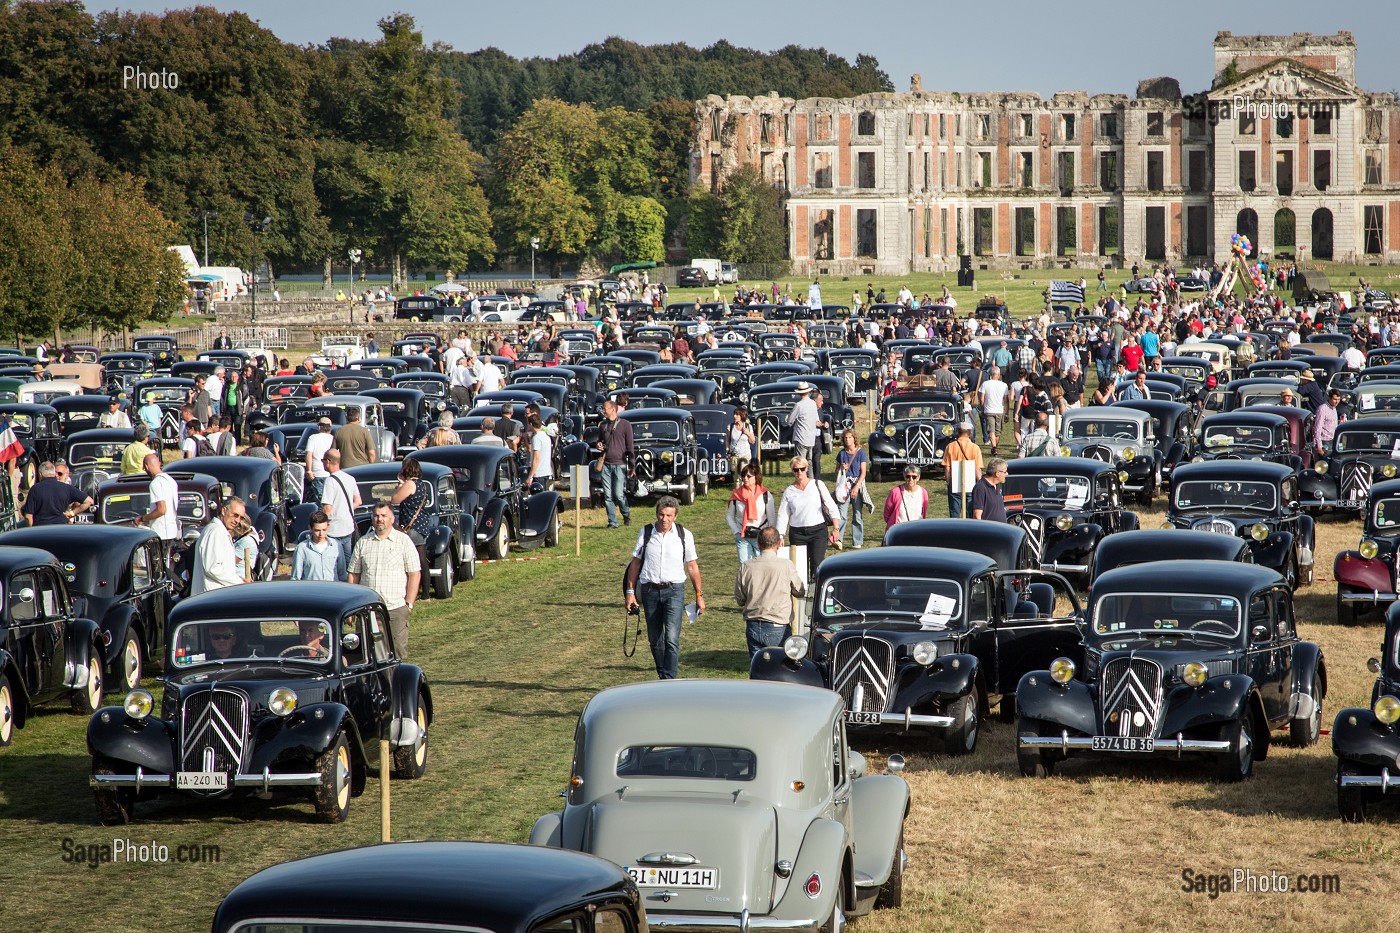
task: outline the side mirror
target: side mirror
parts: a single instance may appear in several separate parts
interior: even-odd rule
[[[869,770],[868,762],[862,754],[854,750],[848,750],[848,775],[851,780],[857,780],[865,776]]]
[[[904,771],[906,767],[906,759],[901,755],[896,753],[889,756],[886,763],[886,771],[892,774],[898,774]]]
[[[21,602],[29,603],[33,601],[35,597],[35,592],[32,588],[26,587],[18,591],[17,595]]]
[[[1367,660],[1366,665],[1367,668],[1371,673],[1376,674],[1380,673],[1381,669],[1381,663],[1379,659],[1375,657],[1372,657]]]
[[[1251,639],[1255,641],[1263,641],[1268,639],[1270,635],[1270,629],[1264,625],[1256,625],[1251,628]]]
[[[354,632],[344,633],[341,640],[342,646],[348,651],[357,651],[360,647],[361,642],[358,634]]]

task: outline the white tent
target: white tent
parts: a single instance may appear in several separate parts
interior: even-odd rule
[[[200,266],[191,246],[187,245],[170,246],[168,249],[177,253],[184,266],[185,272],[186,279],[198,274]]]

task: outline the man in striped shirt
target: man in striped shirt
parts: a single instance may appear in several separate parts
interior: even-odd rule
[[[1313,429],[1313,447],[1318,456],[1324,456],[1327,446],[1331,443],[1340,420],[1338,409],[1342,394],[1336,389],[1331,389],[1328,393],[1326,402],[1319,406],[1315,414]]]

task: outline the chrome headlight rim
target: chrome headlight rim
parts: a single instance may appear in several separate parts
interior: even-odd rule
[[[1181,676],[1184,683],[1192,687],[1200,687],[1208,677],[1208,667],[1202,662],[1193,660],[1184,665]]]
[[[148,691],[138,688],[128,692],[123,699],[122,706],[127,716],[134,720],[142,720],[148,717],[154,709],[154,696]]]
[[[1054,525],[1059,531],[1064,532],[1070,530],[1073,526],[1073,517],[1065,513],[1060,513],[1054,520]]]
[[[284,718],[291,715],[295,711],[298,701],[298,697],[295,691],[287,687],[278,687],[271,692],[268,701],[268,708],[273,714]]]
[[[1386,478],[1394,478],[1397,474],[1397,468],[1395,464],[1391,463],[1385,463],[1381,469],[1382,475]]]
[[[942,436],[947,437],[951,437],[954,433],[954,429],[952,425],[942,425],[941,432]]]
[[[789,660],[800,661],[807,656],[809,649],[809,641],[802,635],[793,635],[784,640],[783,647],[784,653]]]
[[[937,659],[937,644],[925,639],[913,645],[910,652],[911,656],[915,662],[924,667],[930,666]]]
[[[1133,446],[1127,446],[1121,451],[1121,456],[1124,461],[1131,462],[1137,458],[1138,452]]]
[[[1048,671],[1052,680],[1057,684],[1063,685],[1069,683],[1073,678],[1077,668],[1074,662],[1070,658],[1060,657],[1052,661]]]
[[[1257,542],[1263,542],[1267,540],[1270,532],[1268,526],[1263,523],[1255,523],[1249,527],[1249,534],[1252,539]]]
[[[1378,720],[1388,725],[1400,720],[1400,699],[1388,694],[1377,698],[1372,710]]]
[[[1328,471],[1329,465],[1327,460],[1323,459],[1316,462],[1314,466],[1315,471],[1320,475],[1325,475]]]
[[[1379,546],[1377,542],[1368,538],[1362,540],[1358,548],[1358,552],[1363,559],[1370,560],[1375,558],[1379,552]]]

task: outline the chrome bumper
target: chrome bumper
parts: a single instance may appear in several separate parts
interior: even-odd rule
[[[1369,593],[1354,593],[1338,594],[1339,601],[1343,603],[1354,603],[1377,604],[1383,601],[1395,602],[1400,599],[1400,594],[1394,593],[1382,593],[1373,591]]]
[[[956,721],[953,717],[937,715],[914,714],[908,710],[902,713],[896,712],[880,712],[878,726],[892,725],[903,726],[906,732],[912,726],[926,726],[938,728],[950,728],[954,726]],[[874,723],[846,720],[847,726],[852,728],[873,727],[878,725]]]
[[[230,786],[255,788],[265,793],[274,788],[292,786],[319,786],[324,782],[320,773],[272,773],[266,769],[260,774],[234,774]],[[89,785],[93,787],[131,787],[139,791],[147,787],[174,788],[176,780],[175,775],[146,773],[139,766],[133,775],[90,775]]]
[[[1388,769],[1383,769],[1379,775],[1340,775],[1339,780],[1339,787],[1379,788],[1384,793],[1389,792],[1393,789],[1400,790],[1400,781],[1392,777]]]
[[[675,931],[685,933],[720,930],[747,933],[751,931],[791,931],[795,933],[817,933],[820,925],[815,919],[801,920],[785,920],[764,916],[757,917],[750,915],[747,909],[736,915],[672,914],[659,912],[649,909],[647,913],[647,923],[650,929]]]
[[[1040,570],[1049,571],[1060,573],[1072,573],[1079,574],[1088,573],[1090,569],[1089,564],[1067,564],[1055,562],[1049,563],[1040,563]]]
[[[1162,738],[1154,739],[1154,751],[1146,754],[1175,751],[1179,755],[1183,752],[1224,752],[1231,751],[1233,747],[1231,742],[1222,740],[1207,740],[1185,739],[1179,733],[1174,739]],[[1093,737],[1086,736],[1070,737],[1066,731],[1059,736],[1022,736],[1018,738],[1018,747],[1025,748],[1058,749],[1065,752],[1071,750],[1092,750]],[[1108,754],[1145,754],[1138,752],[1104,752]]]

